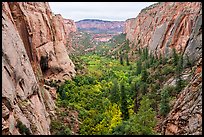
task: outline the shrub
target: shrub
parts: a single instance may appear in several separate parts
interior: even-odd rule
[[[172,66],[166,65],[168,66],[166,66],[163,68],[161,73],[163,74],[161,75],[167,75],[171,73],[174,73],[174,67]]]
[[[17,125],[16,126],[19,130],[20,133],[24,135],[31,135],[30,131],[21,121],[17,120]]]
[[[50,128],[52,135],[71,135],[71,130],[69,129],[70,128],[65,125],[63,125],[63,123],[61,121],[53,120],[52,119],[51,123],[50,127],[51,125],[51,130]]]

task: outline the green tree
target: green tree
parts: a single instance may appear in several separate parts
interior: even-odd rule
[[[145,58],[147,61],[148,57],[148,48],[147,47],[144,49],[145,53]]]
[[[161,97],[160,110],[160,114],[165,117],[166,117],[166,116],[169,112],[170,111],[169,100],[169,94],[167,89],[165,88],[164,88],[161,93]]]
[[[140,79],[144,82],[146,82],[148,77],[148,73],[146,69],[147,68],[143,68],[141,72],[142,78]]]
[[[118,94],[119,88],[118,84],[117,79],[114,79],[113,81],[113,85],[110,91],[111,94],[110,99],[112,103],[118,103],[120,99],[119,92]]]
[[[134,95],[134,113],[138,113],[137,112],[139,108],[139,91],[140,93],[139,86],[140,82],[136,82],[138,83],[134,83],[134,85],[133,89],[135,94]]]
[[[178,93],[182,90],[183,86],[182,74],[183,66],[183,58],[182,54],[179,58],[178,65],[177,63],[176,70],[176,92]]]
[[[121,91],[120,89],[121,93],[121,108],[122,116],[123,120],[125,120],[129,119],[129,113],[128,108],[127,97],[125,92],[125,88],[123,80],[121,83]]]
[[[129,66],[130,65],[128,55],[126,57],[126,65]]]
[[[173,56],[172,54],[173,58],[173,63],[175,67],[178,63],[179,59],[178,53],[177,55],[176,50],[177,49],[173,48]]]
[[[120,54],[120,64],[123,65],[123,56],[124,55]]]
[[[155,61],[155,59],[152,53],[150,53],[149,60],[150,60],[149,63],[151,67],[154,63]]]
[[[112,133],[114,134],[118,134],[133,135],[150,135],[155,134],[154,130],[153,129],[156,125],[156,121],[155,119],[156,113],[151,106],[150,107],[152,101],[146,96],[143,96],[141,101],[140,103],[141,105],[137,113],[131,116],[130,117],[127,121],[128,122],[124,122],[116,127],[114,131],[116,131]]]
[[[136,76],[140,74],[142,70],[142,64],[141,59],[139,59],[136,64],[136,73],[135,74]]]

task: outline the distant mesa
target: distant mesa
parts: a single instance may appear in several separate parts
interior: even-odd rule
[[[103,42],[107,41],[112,38],[112,37],[121,33],[123,33],[124,29],[125,21],[108,21],[97,19],[85,19],[75,22],[77,27],[78,31],[81,31],[86,32],[92,35],[94,40]]]

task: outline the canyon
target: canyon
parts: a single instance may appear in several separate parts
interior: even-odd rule
[[[184,67],[191,61],[192,67],[181,74],[184,77],[190,81],[176,97],[171,110],[168,114],[157,126],[159,133],[166,135],[174,135],[183,134],[202,135],[202,6],[201,2],[160,2],[143,9],[136,18],[129,19],[124,22],[112,22],[97,20],[86,20],[75,22],[70,19],[65,19],[59,14],[54,15],[47,2],[2,2],[2,134],[7,135],[20,135],[22,134],[47,135],[51,134],[50,128],[51,118],[56,118],[56,109],[57,89],[50,84],[54,83],[61,84],[68,80],[73,79],[76,75],[76,67],[70,57],[71,53],[77,51],[77,47],[73,43],[73,37],[79,36],[78,31],[86,31],[92,35],[93,40],[103,42],[109,41],[112,37],[122,33],[126,34],[126,38],[129,42],[129,47],[128,56],[134,60],[138,59],[133,53],[142,49],[148,48],[148,52],[159,58],[163,57],[170,58],[173,54],[173,48],[184,57]],[[68,121],[71,116],[77,120],[78,112],[70,110]],[[169,86],[175,82],[175,78],[172,77],[164,83]],[[75,134],[78,129],[78,120],[74,126],[73,133]],[[94,51],[97,48],[90,46],[88,50]],[[124,45],[118,45],[117,49],[119,49]],[[190,69],[194,70],[192,75],[187,75],[192,72]],[[96,25],[101,21],[103,25]],[[21,129],[22,125],[24,130]]]

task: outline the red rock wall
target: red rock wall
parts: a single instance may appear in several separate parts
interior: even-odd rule
[[[47,2],[3,2],[2,5],[2,79],[2,134],[12,135],[17,134],[26,134],[21,132],[21,129],[18,128],[19,120],[26,126],[31,134],[37,134],[50,135],[50,117],[55,117],[54,112],[55,106],[51,91],[49,91],[43,87],[44,81],[53,79],[62,81],[65,79],[69,79],[75,75],[74,65],[70,59],[66,50],[67,38],[67,30],[72,28],[65,28],[64,19],[59,15],[53,15]],[[42,71],[42,64],[47,64],[46,71]],[[47,62],[42,62],[41,56],[47,57]]]
[[[125,24],[125,33],[127,33],[127,39],[129,39],[134,48],[132,49],[135,50],[140,47],[145,48],[143,47],[147,47],[151,52],[158,55],[161,54],[167,57],[171,56],[172,52],[172,48],[176,48],[177,52],[183,53],[187,46],[193,26],[195,26],[196,20],[199,15],[202,15],[201,10],[201,2],[161,2],[153,5],[142,10],[136,18],[128,19]]]
[[[33,66],[35,73],[39,68],[39,63],[42,56],[48,57],[48,67],[47,71],[43,74],[45,78],[50,78],[63,80],[64,79],[70,79],[75,74],[74,65],[70,59],[66,51],[66,47],[68,36],[67,38],[69,28],[67,28],[61,15],[53,15],[49,6],[48,3],[41,2],[35,3],[37,2],[8,2],[9,6],[11,10],[12,16],[19,33],[23,41],[30,60]]]
[[[69,53],[73,51],[74,51],[75,46],[74,48],[73,46],[73,37],[77,36],[76,35],[75,33],[77,33],[77,29],[76,25],[74,21],[70,19],[64,19],[65,28],[67,35],[67,45],[66,43],[67,50],[68,54]]]

